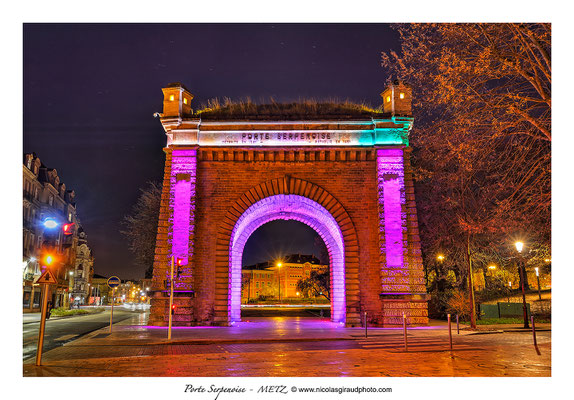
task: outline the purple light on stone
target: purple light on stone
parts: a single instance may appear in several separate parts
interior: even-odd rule
[[[329,252],[331,268],[331,306],[332,322],[344,322],[346,315],[345,279],[344,262],[344,245],[342,233],[336,221],[330,213],[317,202],[298,195],[274,195],[261,200],[249,207],[238,220],[232,232],[230,247],[230,269],[228,298],[230,321],[235,322],[241,321],[241,285],[242,253],[248,239],[257,228],[266,223],[277,219],[296,220],[310,226],[321,236]]]
[[[402,268],[404,264],[403,241],[403,227],[407,215],[403,215],[402,206],[404,202],[404,180],[403,149],[379,149],[377,152],[377,167],[379,190],[379,202],[382,202],[382,206],[384,222],[384,234],[385,242],[384,251],[386,258],[386,268]]]
[[[176,261],[179,258],[183,260],[183,265],[188,266],[183,268],[183,272],[180,276],[180,281],[175,284],[174,288],[181,289],[188,289],[185,280],[191,276],[191,266],[188,265],[188,260],[192,259],[191,249],[193,249],[191,242],[193,237],[195,209],[195,190],[196,168],[196,150],[173,150],[172,155],[171,183],[170,204],[172,211],[171,254]],[[169,274],[170,266],[168,266],[167,273]]]

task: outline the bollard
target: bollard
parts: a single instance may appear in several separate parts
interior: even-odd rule
[[[365,330],[365,338],[369,337],[368,336],[367,329],[367,313],[365,310],[364,314]]]
[[[404,343],[405,351],[409,352],[408,351],[408,344],[407,335],[406,320],[406,316],[404,312],[403,314],[403,325],[404,339]]]
[[[538,355],[542,355],[541,354],[537,345],[536,334],[535,327],[534,318],[531,314],[531,320],[533,336],[534,346],[536,351]]]
[[[457,327],[457,334],[460,334],[459,329],[459,316],[457,313],[456,317]]]
[[[452,338],[451,321],[451,315],[447,313],[448,321],[449,338],[450,348],[451,352],[453,348],[452,343]]]

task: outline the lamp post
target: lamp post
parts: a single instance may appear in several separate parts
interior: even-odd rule
[[[494,273],[494,271],[497,267],[495,266],[497,265],[491,264],[487,267],[491,272],[491,277]],[[487,287],[487,278],[486,269],[483,270],[484,280],[484,284],[486,290]]]
[[[278,280],[279,298],[279,303],[281,303],[281,276],[280,269],[282,265],[282,263],[280,262],[277,263],[278,271]]]
[[[510,303],[510,296],[512,289],[512,283],[510,280],[508,283],[508,303]]]
[[[538,290],[539,300],[541,300],[540,282],[539,275],[539,268],[537,267],[535,267],[535,269],[537,280]]]
[[[529,328],[526,302],[525,298],[524,281],[525,281],[524,272],[522,266],[523,261],[522,252],[524,244],[523,242],[517,241],[515,244],[516,249],[519,254],[519,265],[518,267],[520,275],[521,282],[521,286],[523,302],[523,312],[524,328],[527,329]]]

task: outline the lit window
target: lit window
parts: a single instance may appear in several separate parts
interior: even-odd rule
[[[400,93],[399,97],[401,98],[399,99],[404,99],[405,95],[404,93]]]
[[[187,104],[187,98],[184,98],[183,100],[184,104]]]
[[[390,102],[391,97],[389,96],[387,96],[386,101],[389,102]]]
[[[169,97],[170,101],[174,101],[174,95],[170,95],[170,99]]]

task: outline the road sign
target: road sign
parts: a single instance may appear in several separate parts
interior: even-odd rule
[[[40,277],[36,282],[36,283],[43,284],[57,284],[57,280],[53,274],[49,269],[46,269],[46,270]]]
[[[118,277],[114,276],[113,276],[108,279],[107,284],[110,288],[114,288],[120,285],[121,283],[121,281]]]

